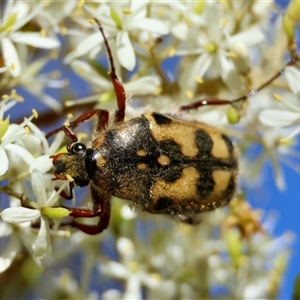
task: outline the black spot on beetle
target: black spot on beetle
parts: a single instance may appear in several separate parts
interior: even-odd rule
[[[212,193],[214,189],[215,183],[212,177],[212,173],[211,170],[201,170],[200,177],[197,182],[197,187],[199,196],[204,199],[208,197]]]
[[[153,112],[152,115],[158,125],[163,125],[170,124],[172,121],[172,119],[171,119],[166,116],[165,115]]]
[[[206,154],[210,154],[211,151],[213,146],[213,143],[211,138],[204,130],[198,129],[195,134],[195,138],[196,142],[199,152],[200,155]]]
[[[159,211],[164,210],[172,205],[173,205],[174,201],[169,198],[165,197],[160,197],[162,198],[159,198],[155,204],[154,209],[155,211]]]
[[[234,150],[233,145],[231,141],[227,136],[223,135],[222,134],[222,139],[223,139],[227,147],[228,152],[231,154],[232,154],[233,150]]]
[[[228,185],[226,189],[225,191],[224,189],[224,199],[225,199],[231,196],[233,193],[236,187],[236,183],[234,178],[232,175],[229,182],[228,181]]]

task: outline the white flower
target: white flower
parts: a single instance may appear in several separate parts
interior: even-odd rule
[[[50,37],[43,36],[38,32],[22,32],[18,30],[40,13],[44,8],[44,3],[37,3],[31,11],[28,3],[17,1],[8,1],[4,6],[4,10],[0,22],[0,39],[3,56],[6,66],[10,66],[14,63],[14,68],[10,71],[12,76],[16,77],[21,74],[22,66],[20,62],[18,51],[13,43],[19,43],[45,49],[51,49],[59,47],[60,43],[57,39]]]
[[[120,262],[109,261],[104,264],[100,264],[100,271],[107,275],[108,275],[119,280],[123,280],[125,283],[125,291],[123,295],[123,299],[142,299],[142,287],[154,288],[160,285],[160,281],[158,277],[151,273],[146,271],[144,263],[148,263],[145,261],[139,260],[133,242],[127,238],[122,237],[117,240],[117,249],[120,256]]]
[[[33,115],[27,119],[26,117],[23,122],[19,125],[15,124],[10,124],[8,116],[4,121],[3,116],[5,110],[5,105],[6,101],[2,101],[0,105],[0,122],[1,120],[0,127],[0,162],[1,160],[0,169],[0,176],[6,173],[9,167],[9,160],[6,152],[11,152],[21,157],[28,166],[33,162],[34,158],[31,153],[24,148],[14,143],[19,139],[26,134],[24,127],[27,126],[34,117]]]
[[[49,107],[59,113],[62,109],[62,102],[50,95],[50,93],[45,92],[45,89],[61,89],[66,87],[66,81],[62,79],[58,78],[53,78],[53,75],[57,76],[56,72],[41,73],[41,69],[42,71],[49,62],[49,58],[43,57],[39,58],[33,61],[28,61],[31,55],[29,50],[28,52],[28,47],[24,45],[18,47],[20,51],[19,56],[20,62],[22,66],[22,72],[17,80],[18,84],[25,89],[37,99]]]
[[[300,89],[299,85],[300,79],[300,72],[298,68],[292,67],[285,67],[285,74],[287,81],[289,87],[292,93],[287,93],[280,97],[280,103],[273,103],[281,108],[272,108],[263,110],[259,115],[259,119],[261,123],[267,126],[275,127],[279,127],[296,126],[296,130],[293,135],[294,136],[300,132],[300,125],[299,127],[300,119]]]
[[[207,72],[213,70],[217,71],[218,73],[229,88],[235,91],[240,91],[242,87],[242,83],[239,77],[239,73],[235,69],[230,57],[229,49],[239,42],[239,46],[244,45],[243,49],[253,46],[263,40],[263,33],[257,28],[251,28],[232,36],[224,29],[220,26],[221,16],[221,5],[210,2],[206,4],[203,14],[205,24],[203,30],[199,30],[196,35],[192,25],[186,42],[189,48],[185,47],[185,49],[176,51],[176,55],[197,55],[189,64],[185,64],[184,70],[180,78],[180,84],[182,91],[188,90],[194,93],[197,83],[196,78],[202,79]],[[244,60],[249,57],[243,53]]]
[[[100,20],[105,27],[105,34],[110,37],[115,37],[115,46],[118,60],[122,66],[129,70],[133,70],[136,64],[136,58],[134,49],[131,41],[130,34],[134,35],[136,30],[141,30],[160,35],[164,35],[168,33],[168,29],[161,21],[149,18],[147,18],[147,2],[142,2],[128,1],[121,5],[118,3],[114,9],[110,4],[103,3],[95,10],[86,5],[84,7],[92,16]],[[92,34],[78,45],[79,46],[64,59],[65,63],[69,63],[73,59],[89,52],[93,49],[93,56],[100,50],[99,45],[103,43],[103,39],[98,31]],[[122,8],[126,8],[126,13],[122,12]]]
[[[111,99],[115,99],[115,92],[110,78],[105,78],[93,69],[90,64],[80,60],[75,60],[71,62],[71,66],[77,74],[85,79],[86,81],[91,83],[93,87],[97,92],[93,95],[83,98],[74,100],[70,100],[66,102],[66,106],[85,104],[83,103],[102,102],[106,102]],[[159,88],[160,84],[158,77],[153,75],[154,76],[144,76],[137,79],[129,82],[124,83],[124,88],[126,92],[127,96],[135,95],[134,96],[154,94],[153,93]]]
[[[49,218],[46,213],[47,213],[46,209],[56,205],[58,200],[60,196],[60,192],[67,186],[68,182],[65,182],[57,192],[53,191],[50,197],[47,199],[46,190],[46,186],[44,178],[42,173],[37,169],[33,169],[31,175],[31,183],[33,191],[36,197],[37,201],[36,203],[30,203],[34,206],[31,208],[23,207],[11,207],[4,210],[0,214],[2,218],[5,222],[14,223],[21,223],[33,221],[40,220],[40,228],[36,239],[34,245],[34,252],[37,258],[41,258],[47,255],[51,252],[50,232],[49,223]],[[67,211],[65,216],[68,214]]]
[[[33,250],[33,246],[36,238],[36,236],[32,231],[29,223],[23,223],[16,227],[9,224],[5,222],[0,221],[0,239],[8,239],[8,243],[6,245],[5,249],[1,252],[0,259],[0,273],[4,272],[10,266],[17,255],[19,253],[22,251],[23,245],[31,255],[38,265],[40,263],[35,257]]]

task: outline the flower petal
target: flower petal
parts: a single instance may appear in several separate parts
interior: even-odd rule
[[[9,241],[8,245],[7,245],[5,250],[1,253],[0,258],[0,273],[4,272],[11,264],[19,250],[20,246],[20,243],[18,238],[17,235],[13,234],[12,234]]]
[[[262,124],[267,126],[276,127],[280,127],[289,126],[299,122],[300,120],[300,114],[295,112],[286,111],[274,109],[263,110],[259,115],[259,119]]]
[[[85,39],[71,52],[65,57],[63,61],[65,64],[69,64],[74,58],[81,56],[87,53],[103,42],[103,39],[99,32],[96,32],[90,35]]]
[[[130,71],[132,71],[136,64],[135,53],[132,45],[127,31],[122,31],[117,34],[116,44],[117,42],[117,54],[120,64],[124,67]]]
[[[75,60],[70,63],[70,64],[72,68],[76,73],[87,81],[98,87],[103,90],[106,91],[111,89],[111,82],[109,81],[98,73],[96,71],[91,65],[81,60]]]
[[[148,18],[142,18],[144,19],[135,20],[129,23],[127,30],[138,30],[136,29],[143,30],[148,32],[155,33],[160,35],[164,35],[168,33],[169,31],[166,25],[162,22],[161,21]]]
[[[300,89],[299,85],[300,79],[300,73],[298,69],[294,67],[286,67],[284,72],[289,86],[291,90],[295,95],[299,97],[300,95]]]
[[[33,191],[37,199],[37,204],[38,202],[39,207],[43,207],[45,204],[47,199],[46,198],[45,182],[43,176],[42,172],[38,169],[33,169],[31,175],[31,183]]]
[[[18,77],[21,73],[21,69],[22,69],[20,61],[19,56],[14,45],[11,41],[11,40],[7,38],[3,38],[1,42],[2,49],[4,61],[6,66],[10,66],[13,64],[15,65],[14,70],[11,69],[10,72],[13,77]]]
[[[16,32],[10,35],[11,38],[14,42],[26,44],[34,47],[46,49],[51,49],[56,48],[60,46],[60,42],[56,39],[51,37],[42,36],[40,33],[36,32]]]
[[[263,32],[257,27],[255,27],[239,33],[228,38],[228,42],[230,46],[236,43],[242,43],[247,47],[255,45],[264,40],[264,37],[265,39]]]
[[[49,159],[49,155],[44,155],[37,157],[30,166],[29,171],[30,172],[34,171],[32,170],[35,169],[39,169],[43,174],[50,170],[52,167],[52,163],[50,157]]]
[[[135,95],[145,95],[153,93],[159,86],[160,84],[158,77],[152,76],[145,76],[133,81],[125,84],[125,89],[128,95],[132,94]]]
[[[243,85],[241,80],[231,61],[229,61],[226,57],[221,54],[217,56],[216,61],[218,68],[221,72],[222,79],[230,89],[236,92],[240,92],[242,89]]]
[[[30,209],[23,207],[9,207],[11,208],[4,209],[0,214],[1,218],[6,222],[15,223],[22,223],[34,220],[39,217],[40,217],[41,214],[39,210],[34,209]]]
[[[40,229],[36,240],[35,249],[34,251],[37,258],[43,258],[43,257],[51,252],[51,244],[49,232],[49,225],[48,218],[43,216],[41,216],[41,220]]]
[[[194,77],[198,75],[202,79],[209,68],[211,66],[213,57],[206,52],[205,52],[199,56],[192,64],[186,67],[181,76],[180,80],[180,84],[181,88],[183,91],[190,90],[194,91],[195,88],[197,84],[197,83]]]
[[[26,164],[30,165],[33,163],[34,159],[33,155],[28,151],[24,148],[18,145],[14,144],[9,144],[5,146],[5,150],[9,151],[16,154],[22,158],[26,163]]]
[[[0,176],[6,173],[7,169],[8,171],[9,161],[5,150],[0,146],[0,163],[1,161],[0,166]]]

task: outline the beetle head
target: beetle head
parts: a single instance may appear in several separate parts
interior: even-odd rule
[[[81,143],[74,143],[67,148],[69,153],[62,153],[55,155],[51,156],[54,169],[54,174],[55,178],[53,180],[59,179],[62,180],[67,180],[67,175],[73,178],[76,185],[81,186],[85,186],[89,184],[90,177],[89,175],[87,163],[90,161],[90,156],[86,153],[91,149],[86,149],[85,145]]]

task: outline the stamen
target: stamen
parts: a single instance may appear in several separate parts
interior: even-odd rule
[[[25,126],[24,129],[27,136],[29,136],[31,132],[30,128],[27,126]]]
[[[187,98],[192,99],[193,97],[193,92],[189,90],[186,90],[186,94]]]
[[[66,177],[69,182],[74,182],[74,180],[72,176],[68,174],[66,174]]]
[[[279,102],[281,102],[282,99],[280,95],[275,93],[273,95],[274,99],[278,101]]]
[[[34,118],[36,118],[37,120],[38,116],[38,112],[34,109],[32,109],[32,111]]]

